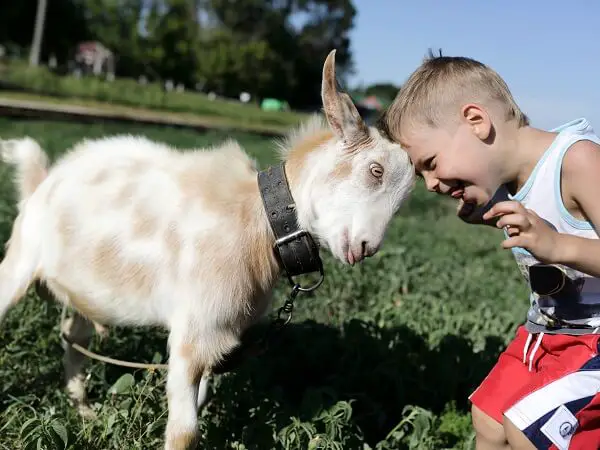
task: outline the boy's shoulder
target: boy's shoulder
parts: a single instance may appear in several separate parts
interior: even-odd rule
[[[596,167],[600,160],[600,144],[588,139],[582,139],[577,141],[570,146],[563,159],[562,166],[562,175],[566,177],[575,177],[579,174],[589,174],[590,170],[590,164]],[[593,177],[598,179],[598,173],[596,172]]]
[[[563,190],[563,196],[581,192],[582,188],[594,186],[600,181],[598,177],[600,170],[600,139],[588,121],[584,118],[579,118],[566,123],[549,131],[555,134],[549,148],[558,145],[554,152],[558,149],[557,160],[560,171],[561,186]]]
[[[587,139],[574,142],[565,154],[562,162],[561,175],[561,182],[563,202],[567,208],[578,212],[597,225],[600,218],[600,210],[598,200],[598,194],[600,190],[600,150],[600,144]]]

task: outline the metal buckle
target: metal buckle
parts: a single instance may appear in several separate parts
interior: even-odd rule
[[[295,231],[284,236],[276,240],[274,244],[275,247],[286,244],[294,240],[307,235],[306,231],[302,229]]]
[[[321,259],[319,261],[319,280],[312,285],[306,288],[302,286],[294,280],[292,276],[290,276],[286,271],[286,275],[290,284],[294,290],[305,292],[311,292],[317,289],[321,285],[324,280],[324,271]]]

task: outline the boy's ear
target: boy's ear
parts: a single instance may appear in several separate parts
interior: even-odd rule
[[[486,110],[477,104],[470,103],[463,106],[461,110],[461,119],[466,122],[466,124],[470,126],[475,135],[482,141],[487,140],[490,135],[492,127],[491,119]]]

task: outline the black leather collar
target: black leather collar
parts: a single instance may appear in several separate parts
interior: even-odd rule
[[[298,226],[295,203],[290,191],[285,171],[285,162],[259,172],[257,177],[260,192],[264,207],[272,230],[275,236],[274,251],[282,267],[286,272],[289,279],[294,276],[319,271],[323,276],[323,269],[318,247],[309,233]]]

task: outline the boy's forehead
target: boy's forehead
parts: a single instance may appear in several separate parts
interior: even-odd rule
[[[424,161],[432,157],[436,156],[439,146],[437,142],[438,136],[435,136],[435,133],[433,129],[427,130],[421,129],[423,130],[415,130],[408,134],[403,135],[399,141],[400,145],[408,154],[411,160],[418,170]]]
[[[404,132],[399,138],[399,143],[405,150],[410,151],[433,150],[433,148],[446,141],[449,137],[445,131],[441,129],[432,127],[418,127]]]
[[[408,152],[413,152],[417,151],[427,145],[428,139],[427,134],[421,131],[412,130],[410,132],[402,134],[399,139],[399,142],[402,148]]]

